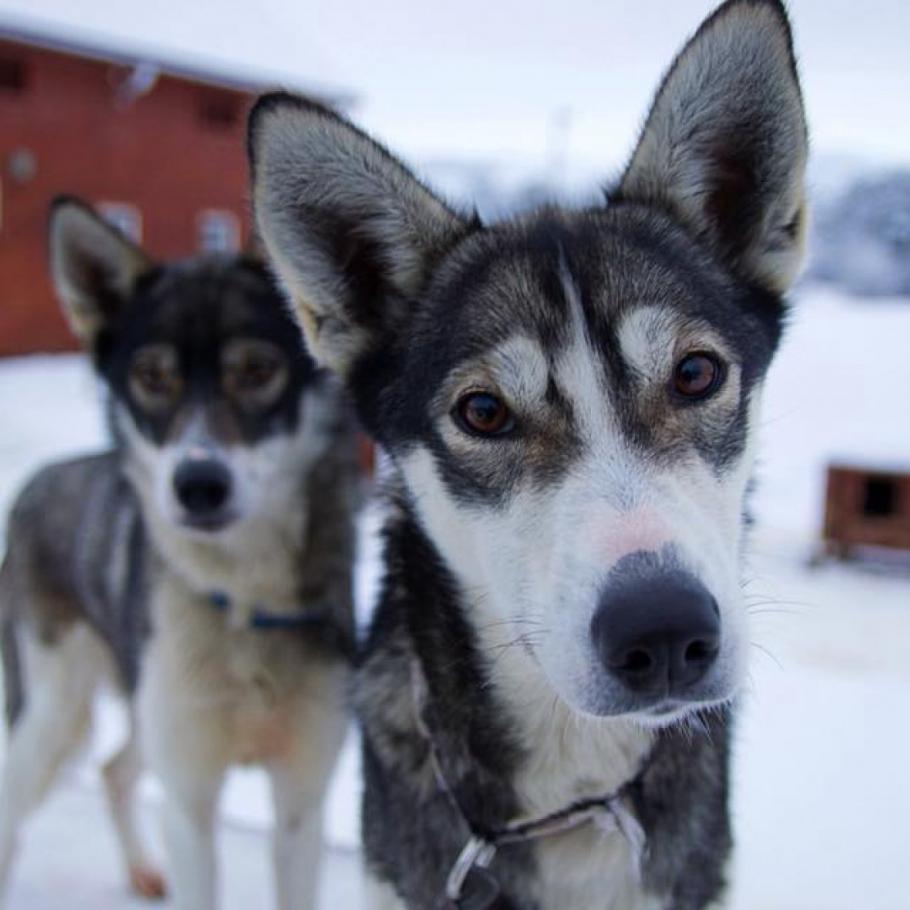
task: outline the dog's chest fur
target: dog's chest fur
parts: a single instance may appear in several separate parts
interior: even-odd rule
[[[560,809],[577,800],[611,794],[636,775],[653,744],[649,733],[631,724],[580,718],[542,691],[534,698],[526,675],[523,687],[506,672],[495,689],[506,710],[513,715],[526,755],[514,774],[513,785],[524,815],[541,816]],[[662,904],[641,891],[638,868],[641,861],[621,832],[603,830],[591,822],[575,830],[536,842],[533,848],[537,869],[540,906],[573,910],[592,907],[631,910],[656,910]]]
[[[527,757],[518,770],[514,782],[519,801],[529,814],[540,815],[558,810],[576,800],[614,792],[635,775],[649,748],[650,738],[645,732],[614,723],[614,729],[604,729],[606,725],[571,717],[565,707],[546,703],[546,709],[536,712],[526,712],[524,741],[528,747]],[[541,906],[579,909],[594,906],[632,908],[657,907],[653,900],[641,896],[636,868],[641,858],[633,855],[633,849],[619,831],[604,832],[594,824],[587,824],[576,830],[537,842],[534,847],[540,885]]]
[[[310,711],[343,707],[344,670],[340,655],[324,648],[310,627],[262,630],[249,627],[254,608],[281,615],[319,606],[301,602],[301,589],[307,581],[300,576],[300,549],[289,544],[295,538],[278,532],[250,538],[250,549],[236,561],[213,553],[168,554],[172,558],[158,571],[151,597],[152,636],[143,670],[152,705],[159,703],[176,716],[204,715],[210,728],[209,738],[226,764],[247,764],[286,760]],[[231,604],[226,611],[214,608],[209,594],[215,590],[227,596]]]

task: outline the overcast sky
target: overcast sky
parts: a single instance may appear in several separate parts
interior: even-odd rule
[[[565,151],[574,170],[613,169],[623,160],[660,74],[681,43],[715,4],[710,0],[461,0],[243,0],[0,0],[0,20],[47,24],[62,35],[107,39],[130,48],[145,48],[184,60],[265,71],[288,83],[326,82],[354,92],[360,100],[353,114],[395,148],[418,160],[473,157],[544,167],[553,148],[554,124],[569,121]],[[815,150],[910,165],[910,1],[900,0],[790,0]]]

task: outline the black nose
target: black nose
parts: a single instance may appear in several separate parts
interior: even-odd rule
[[[716,601],[698,580],[680,569],[616,579],[604,593],[592,622],[591,632],[600,657],[607,671],[628,688],[638,693],[659,695],[680,692],[702,679],[717,657],[720,641],[720,620]]]
[[[202,519],[211,518],[221,511],[227,502],[231,491],[231,476],[228,470],[220,461],[210,458],[195,458],[185,460],[178,465],[173,478],[174,487],[178,500],[191,516]]]

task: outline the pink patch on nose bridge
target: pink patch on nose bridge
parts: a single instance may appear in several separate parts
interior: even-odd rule
[[[592,529],[594,540],[594,548],[599,558],[609,565],[614,564],[630,553],[642,551],[658,551],[674,540],[671,531],[654,510],[642,508],[615,514],[607,521]]]

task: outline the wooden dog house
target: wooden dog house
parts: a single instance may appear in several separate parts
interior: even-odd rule
[[[872,467],[839,463],[828,466],[823,541],[825,553],[844,559],[849,558],[856,547],[880,547],[910,552],[910,468]]]

